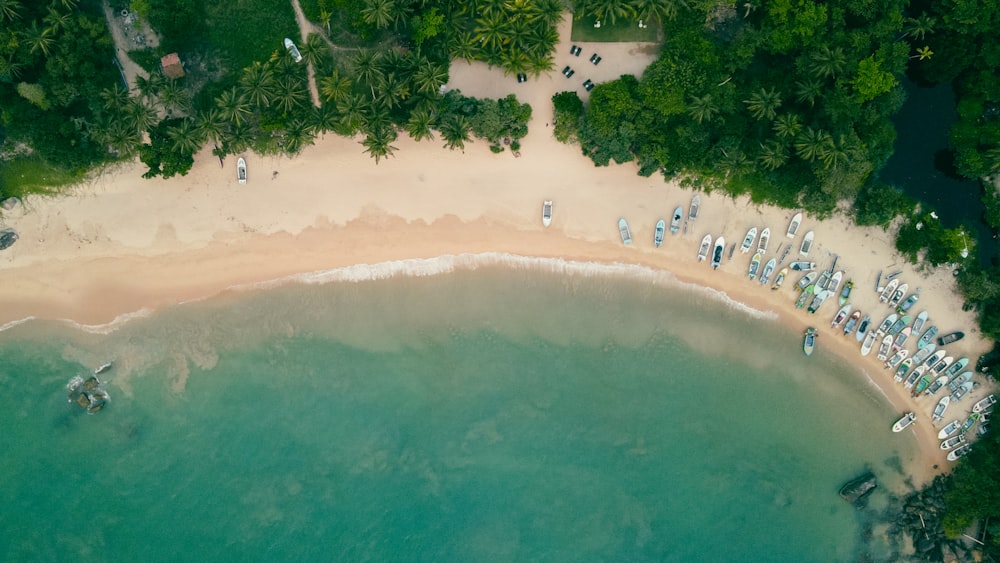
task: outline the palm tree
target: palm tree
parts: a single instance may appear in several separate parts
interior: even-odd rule
[[[158,119],[156,111],[145,101],[133,98],[126,104],[124,113],[126,121],[136,130],[141,131],[150,130],[156,123]]]
[[[328,102],[337,102],[344,99],[351,94],[352,83],[349,77],[341,76],[338,70],[334,70],[330,76],[325,77],[320,80],[319,90]]]
[[[222,116],[220,111],[216,108],[211,108],[197,116],[198,127],[202,136],[205,140],[210,141],[217,145],[225,135],[226,129],[226,123]]]
[[[504,70],[505,75],[515,74],[525,72],[530,69],[531,59],[524,50],[517,46],[508,46],[500,52],[500,65]]]
[[[300,50],[302,56],[306,63],[316,67],[320,66],[329,50],[319,35],[311,32],[306,39]]]
[[[655,20],[662,23],[674,20],[678,14],[680,7],[687,7],[683,0],[631,0],[631,7],[637,19],[647,22]]]
[[[136,152],[142,141],[138,130],[121,119],[114,119],[105,130],[99,132],[95,132],[95,136],[103,143],[109,146],[112,151],[122,157],[126,158],[132,156]]]
[[[216,105],[221,111],[222,118],[232,122],[238,128],[245,124],[251,113],[248,100],[244,94],[238,92],[234,87],[223,92],[216,100]]]
[[[460,31],[453,34],[449,46],[450,54],[455,58],[459,58],[472,61],[475,57],[475,54],[478,47],[479,43],[474,34],[467,31]]]
[[[391,156],[397,148],[390,144],[397,139],[396,131],[390,127],[379,127],[367,133],[366,138],[362,141],[362,145],[366,147],[365,152],[369,153],[375,160],[377,165],[381,158]]]
[[[63,7],[69,10],[72,10],[76,8],[78,4],[78,0],[57,0]]]
[[[624,18],[632,17],[635,15],[631,6],[626,2],[622,0],[588,0],[582,5],[581,15],[592,15],[599,21],[614,24],[619,17]]]
[[[534,3],[535,9],[542,26],[553,27],[562,21],[565,8],[560,0],[539,0]]]
[[[60,12],[51,5],[48,9],[48,14],[44,17],[43,22],[47,24],[54,32],[65,30],[71,21],[71,14],[67,12],[65,13]]]
[[[24,65],[13,60],[13,54],[8,57],[0,56],[0,81],[4,81],[11,82],[20,77],[21,69]]]
[[[765,168],[769,170],[774,170],[784,165],[787,161],[789,157],[786,146],[781,142],[774,140],[770,140],[761,144],[761,152],[757,157],[757,161]]]
[[[438,128],[441,133],[445,143],[444,147],[454,150],[457,149],[464,150],[465,142],[470,141],[470,127],[466,118],[461,115],[453,114],[448,116],[440,123]]]
[[[278,80],[275,95],[275,103],[277,108],[281,111],[287,113],[300,106],[304,103],[307,97],[307,93],[300,81],[290,77]]]
[[[166,129],[167,136],[171,139],[173,151],[177,152],[193,154],[200,149],[202,138],[200,131],[193,119],[188,118],[183,120],[176,126],[171,126]]]
[[[284,146],[285,151],[291,154],[296,154],[306,145],[311,144],[313,138],[310,124],[300,119],[295,119],[290,122],[285,130],[283,138]]]
[[[933,51],[927,46],[916,49],[917,55],[914,56],[922,61],[929,59],[934,55]],[[913,57],[909,57],[912,59]]]
[[[40,50],[47,58],[55,41],[54,37],[54,32],[52,28],[48,27],[40,29],[37,22],[34,20],[28,30],[24,32],[25,39],[30,48],[30,53],[35,53]]]
[[[776,117],[772,128],[779,138],[784,139],[793,139],[798,135],[802,127],[798,115],[793,113],[786,113]]]
[[[164,108],[169,112],[174,110],[182,112],[186,112],[190,107],[190,100],[187,93],[177,80],[170,79],[166,81],[157,93],[157,97]]]
[[[111,112],[123,110],[129,101],[129,95],[123,86],[116,82],[111,88],[105,88],[99,93],[99,97],[103,100],[103,107]]]
[[[744,101],[753,116],[757,119],[763,119],[772,120],[776,115],[776,110],[781,106],[782,102],[780,95],[773,88],[769,89],[762,88],[752,93],[749,99]]]
[[[983,154],[983,161],[987,168],[991,172],[1000,172],[1000,145],[987,149]]]
[[[841,166],[847,164],[849,157],[850,148],[844,135],[840,135],[835,143],[832,138],[821,148],[819,154],[819,158],[822,162],[825,169],[831,169],[836,170]]]
[[[904,36],[914,38],[922,41],[927,34],[932,34],[937,23],[936,18],[929,16],[924,11],[916,18],[904,18]]]
[[[711,94],[705,94],[703,97],[693,96],[687,107],[688,114],[699,124],[708,121],[712,121],[720,111],[712,98]]]
[[[441,86],[447,82],[448,78],[448,70],[446,66],[428,60],[424,60],[419,65],[412,77],[412,81],[417,92],[429,95],[435,95],[439,93]]]
[[[267,107],[275,92],[275,87],[273,75],[273,71],[267,66],[262,65],[260,62],[254,62],[251,66],[247,67],[243,70],[243,74],[240,80],[241,91],[252,105],[259,108]]]
[[[810,62],[810,69],[817,77],[824,78],[835,76],[844,70],[846,63],[846,57],[842,48],[838,47],[832,49],[827,45],[824,44],[809,56]]]
[[[426,139],[433,139],[433,131],[434,119],[433,114],[429,111],[421,109],[412,112],[408,120],[404,126],[404,129],[413,140],[420,141]]]
[[[19,11],[23,8],[18,0],[0,0],[0,21],[7,21],[12,22],[21,18]]]
[[[394,0],[364,0],[364,6],[360,12],[364,22],[370,25],[373,25],[380,29],[387,27],[394,21],[396,8]]]
[[[474,31],[481,48],[497,50],[509,41],[509,20],[505,14],[498,13],[494,15],[485,15],[476,19]]]
[[[140,93],[140,97],[146,100],[150,100],[154,99],[158,90],[162,87],[164,80],[163,75],[157,72],[151,74],[146,77],[140,74],[136,76],[136,87]]]
[[[398,79],[394,73],[389,73],[386,76],[381,88],[378,92],[377,99],[385,105],[387,110],[392,110],[398,107],[409,95],[409,89],[407,84]]]
[[[553,59],[547,54],[539,56],[535,56],[529,55],[529,71],[533,76],[537,77],[546,72],[552,71],[555,65]]]
[[[337,110],[341,115],[341,121],[345,128],[352,132],[356,131],[366,119],[368,114],[366,103],[362,97],[355,94],[351,94],[336,103]]]
[[[318,107],[314,107],[312,111],[312,120],[313,128],[322,133],[336,130],[338,125],[339,119],[335,106],[329,104],[325,104]]]
[[[823,83],[817,79],[796,81],[795,86],[796,101],[813,106],[816,100],[822,96],[823,90]]]
[[[811,162],[820,157],[833,143],[831,136],[827,132],[820,130],[815,130],[808,126],[795,140],[794,145],[798,156],[803,159]]]
[[[374,85],[378,80],[382,78],[382,71],[380,67],[381,57],[379,52],[366,49],[362,49],[357,52],[353,58],[352,63],[353,68],[359,82],[369,86]]]

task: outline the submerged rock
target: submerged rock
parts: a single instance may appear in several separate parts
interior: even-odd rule
[[[842,498],[853,505],[858,508],[863,508],[866,498],[877,486],[876,478],[873,473],[869,472],[848,482],[841,488],[839,493]]]
[[[3,250],[13,245],[18,239],[18,235],[16,231],[10,228],[6,229],[0,230],[0,250]]]

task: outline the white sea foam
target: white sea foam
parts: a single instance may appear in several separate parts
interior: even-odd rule
[[[8,322],[0,327],[0,332],[2,332],[15,327],[26,322],[28,322],[35,319],[37,317],[31,316]]]
[[[147,317],[153,314],[154,310],[147,308],[143,308],[136,311],[121,314],[115,317],[112,321],[103,324],[89,325],[80,323],[67,319],[61,319],[60,322],[85,332],[96,334],[109,334],[117,330],[132,320]]]

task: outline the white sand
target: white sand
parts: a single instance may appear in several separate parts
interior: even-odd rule
[[[746,278],[749,256],[738,253],[717,272],[695,259],[699,242],[707,232],[738,243],[750,226],[771,227],[770,258],[789,242],[784,236],[792,211],[750,205],[746,200],[703,194],[701,215],[686,235],[669,236],[661,249],[652,247],[653,225],[679,205],[687,207],[693,194],[658,178],[639,178],[634,165],[595,168],[576,146],[561,145],[551,138],[551,95],[568,81],[559,73],[569,48],[561,45],[554,75],[524,84],[478,65],[453,64],[451,85],[468,94],[497,97],[513,92],[533,104],[534,118],[518,159],[507,152],[494,156],[483,143],[468,145],[465,154],[443,150],[440,141],[418,144],[401,137],[396,156],[376,165],[355,140],[326,137],[294,159],[248,156],[249,183],[237,185],[233,156],[222,169],[207,149],[196,156],[196,165],[185,178],[142,180],[143,165],[127,165],[76,190],[72,197],[28,200],[26,209],[7,214],[3,221],[18,230],[22,239],[0,255],[0,326],[27,317],[68,319],[87,324],[107,323],[122,314],[215,295],[231,286],[349,265],[465,253],[496,252],[587,261],[632,263],[669,270],[682,280],[714,287],[759,309],[774,311],[792,327],[819,326],[819,347],[831,349],[872,377],[895,407],[886,424],[905,410],[916,410],[920,416],[914,428],[924,453],[925,474],[914,468],[918,482],[934,474],[933,465],[947,468],[929,417],[933,398],[912,399],[873,358],[861,359],[856,342],[828,328],[837,306],[827,303],[815,317],[794,308],[793,275],[780,292],[771,292]],[[926,308],[942,332],[963,329],[968,337],[949,347],[950,355],[976,360],[990,345],[977,332],[973,315],[963,312],[949,269],[917,272],[893,251],[891,235],[880,230],[853,226],[844,217],[818,222],[807,216],[799,233],[815,230],[817,238],[809,258],[826,267],[833,252],[840,256],[838,264],[857,285],[850,301],[879,321],[889,312],[872,290],[877,273],[895,263],[905,273],[899,278],[923,290],[914,314]],[[621,62],[618,57],[644,50],[642,45],[601,46],[603,79],[641,68],[637,54]],[[622,246],[616,224],[621,215],[629,220],[635,242],[629,247]],[[543,229],[540,219],[542,199],[555,200],[553,225]],[[966,409],[987,391],[984,384],[960,404]],[[581,66],[594,48],[582,43]],[[952,407],[946,421],[962,410]]]

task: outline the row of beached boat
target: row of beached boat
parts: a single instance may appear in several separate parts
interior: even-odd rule
[[[686,220],[684,220],[684,206],[677,206],[671,216],[669,227],[669,232],[675,235],[681,230],[682,221],[686,233],[688,223],[693,222],[697,219],[700,208],[701,200],[700,195],[695,195],[692,199]],[[663,243],[668,226],[664,219],[660,219],[655,225],[653,242],[655,247],[660,247]],[[619,232],[624,245],[632,245],[632,234],[627,220],[623,216],[618,223]],[[543,205],[543,225],[548,226],[551,220],[551,201],[546,201]],[[546,205],[548,209],[548,220],[546,220]],[[707,236],[710,244],[711,237]]]

